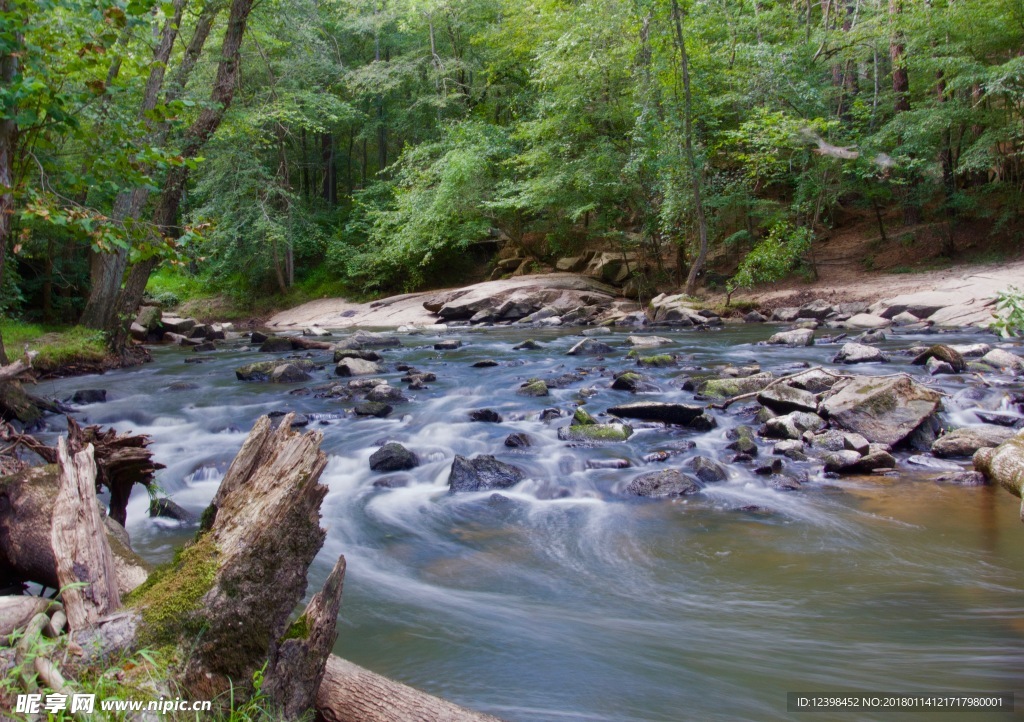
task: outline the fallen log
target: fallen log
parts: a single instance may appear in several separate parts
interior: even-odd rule
[[[316,709],[319,717],[327,722],[407,722],[412,719],[418,722],[500,722],[499,718],[462,707],[375,673],[333,655],[328,658],[323,678],[316,699]]]
[[[1021,519],[1024,523],[1024,430],[1012,438],[993,448],[981,448],[973,455],[973,463],[976,470],[982,472],[986,478],[998,484],[1014,495],[1022,498],[1021,513]]]
[[[0,478],[0,567],[19,580],[34,582],[53,589],[60,587],[57,571],[57,564],[51,544],[51,531],[53,524],[53,507],[58,488],[58,468],[55,464],[25,469],[12,476]],[[126,531],[109,517],[104,517],[105,534],[114,557],[116,579],[120,594],[125,595],[146,580],[150,566],[130,548]]]

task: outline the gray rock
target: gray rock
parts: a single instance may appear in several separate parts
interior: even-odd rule
[[[850,432],[842,433],[843,448],[855,451],[862,455],[868,454],[870,450],[870,442],[861,434]]]
[[[732,440],[726,448],[741,454],[746,454],[753,457],[758,455],[759,449],[753,437],[753,430],[748,426],[743,425],[729,430],[726,435]]]
[[[501,423],[503,420],[501,415],[492,409],[479,409],[468,412],[470,420],[475,422],[496,423]]]
[[[847,450],[841,450],[839,451],[831,452],[824,457],[825,470],[829,472],[842,473],[848,473],[857,470],[863,456],[855,451]]]
[[[379,362],[382,358],[378,352],[372,350],[350,349],[335,349],[333,359],[336,364],[346,358],[353,358],[368,361]]]
[[[809,392],[813,394],[818,394],[829,390],[835,385],[838,380],[835,375],[828,373],[820,369],[810,369],[792,376],[785,382],[789,386]]]
[[[269,335],[259,331],[253,331],[250,335],[250,343],[253,345],[261,344],[269,338]]]
[[[705,412],[704,408],[700,406],[675,403],[653,402],[637,402],[615,406],[608,408],[608,413],[620,418],[629,418],[663,422],[669,424],[688,425]]]
[[[948,345],[938,344],[930,347],[926,350],[918,355],[913,359],[912,364],[917,365],[925,365],[931,360],[935,360],[946,363],[955,373],[962,373],[967,369],[967,365],[962,354]],[[930,372],[934,375],[936,371]]]
[[[908,312],[904,311],[892,317],[891,320],[893,325],[899,327],[912,325],[920,322],[919,318]]]
[[[590,338],[585,338],[573,346],[567,353],[568,355],[581,356],[595,356],[608,354],[614,352],[613,348],[607,344]]]
[[[388,383],[376,385],[367,393],[366,400],[373,402],[385,402],[398,403],[408,401],[399,388],[390,386]]]
[[[777,413],[784,414],[794,411],[803,411],[812,412],[816,410],[818,403],[817,398],[810,392],[781,383],[762,390],[757,396],[757,401]]]
[[[835,309],[831,304],[824,300],[818,299],[807,304],[800,308],[798,312],[797,319],[809,318],[821,321],[833,313]]]
[[[625,493],[636,496],[650,498],[678,497],[698,493],[702,488],[698,481],[674,469],[669,469],[660,471],[645,473],[633,479],[625,489]]]
[[[387,403],[367,401],[354,406],[354,413],[359,416],[372,416],[382,418],[392,414],[393,408]]]
[[[282,361],[274,359],[272,360],[253,363],[240,367],[235,370],[236,378],[241,381],[269,381],[275,369],[282,365]],[[285,362],[288,365],[292,365],[297,367],[301,370],[308,373],[316,368],[316,364],[311,361],[303,359],[298,359]]]
[[[407,470],[419,466],[419,460],[417,455],[400,444],[395,442],[390,442],[385,444],[372,454],[369,459],[370,470],[381,472],[389,472]]]
[[[938,393],[913,381],[909,377],[891,378],[861,377],[845,382],[839,390],[821,403],[819,410],[826,414],[833,426],[861,434],[870,442],[878,442],[895,446],[902,442],[928,419],[932,418],[938,408],[941,398]]]
[[[866,331],[854,338],[854,341],[864,344],[871,345],[885,342],[887,339],[885,332],[879,329]]]
[[[632,393],[651,392],[658,391],[658,387],[641,375],[634,372],[625,372],[616,375],[611,386],[612,389],[619,390],[628,391]]]
[[[104,389],[81,389],[74,392],[70,400],[72,404],[80,405],[102,403],[107,400],[107,391]]]
[[[743,315],[743,319],[745,323],[765,323],[768,319],[762,314],[756,311],[752,311]]]
[[[932,445],[931,450],[934,455],[941,458],[964,457],[972,456],[978,449],[995,447],[1014,436],[1015,430],[1003,426],[984,424],[954,430],[938,438]]]
[[[952,345],[951,348],[965,358],[981,358],[991,350],[991,345],[983,343],[972,344]]]
[[[397,347],[401,345],[400,339],[394,336],[387,336],[382,334],[365,331],[358,331],[353,335],[340,341],[335,345],[335,349],[340,349],[361,350],[371,348],[378,348]]]
[[[456,350],[462,346],[462,342],[457,339],[448,339],[434,344],[433,348],[436,350]]]
[[[724,466],[718,462],[706,456],[696,456],[689,460],[688,465],[695,475],[701,482],[708,483],[720,482],[728,479],[728,473]]]
[[[980,361],[985,364],[1001,371],[1011,373],[1015,375],[1024,374],[1024,358],[1013,353],[997,348],[990,351],[981,357]]]
[[[843,323],[846,328],[857,329],[881,329],[890,326],[891,322],[887,318],[875,315],[864,313],[860,313],[852,316]]]
[[[450,492],[468,492],[510,488],[526,478],[525,472],[517,467],[497,460],[492,455],[483,455],[470,459],[457,455],[453,460],[448,481]]]
[[[839,352],[833,359],[834,363],[854,364],[859,363],[864,363],[887,362],[887,357],[878,349],[872,346],[851,342],[844,344]]]
[[[143,306],[140,310],[134,322],[149,332],[155,331],[160,326],[161,316],[161,309],[156,306]]]
[[[504,446],[512,448],[524,448],[532,446],[531,438],[526,433],[512,433],[504,440]]]
[[[543,346],[537,342],[532,339],[528,339],[524,341],[514,346],[513,345],[513,350],[538,350],[543,348]]]
[[[799,319],[800,307],[781,307],[774,310],[771,317],[771,320],[786,323],[794,322],[798,317]]]
[[[763,435],[769,438],[784,439],[801,439],[805,431],[816,431],[825,427],[825,421],[815,414],[806,412],[792,412],[766,421],[763,430]]]
[[[197,519],[196,515],[181,506],[172,500],[164,497],[158,497],[150,500],[148,513],[150,517],[170,518],[185,523],[194,523]]]
[[[195,327],[197,322],[193,319],[189,319],[170,316],[165,316],[160,319],[160,324],[166,331],[181,334],[187,334]]]
[[[935,358],[930,358],[926,363],[926,367],[930,375],[949,374],[955,374],[957,373],[953,366],[948,363]]]
[[[378,374],[382,372],[381,368],[377,363],[360,359],[347,357],[342,359],[338,363],[335,370],[336,375],[344,377],[353,376]]]
[[[206,341],[196,345],[191,348],[194,353],[204,353],[213,352],[217,350],[216,345],[211,341]]]
[[[292,351],[292,344],[289,338],[273,336],[266,339],[260,346],[258,350],[265,353],[276,353]]]
[[[810,346],[814,345],[814,332],[810,329],[795,329],[795,330],[776,333],[769,338],[766,343],[770,345],[785,345],[793,347],[806,346]]]
[[[651,335],[631,335],[626,338],[627,345],[637,348],[652,348],[673,343],[670,339],[663,337]]]
[[[309,381],[312,377],[308,372],[296,364],[290,363],[284,363],[275,367],[271,373],[270,380],[273,383],[295,383]]]

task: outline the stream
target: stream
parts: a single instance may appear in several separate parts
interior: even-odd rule
[[[163,493],[198,515],[211,499],[227,466],[259,415],[288,409],[307,415],[331,458],[321,480],[330,490],[322,508],[327,540],[311,571],[309,595],[319,588],[338,554],[348,559],[336,653],[379,673],[508,720],[734,720],[929,719],[930,712],[787,712],[786,693],[945,695],[1024,692],[1024,532],[1017,499],[1000,489],[939,484],[936,470],[905,463],[912,452],[899,452],[898,476],[823,477],[819,465],[803,464],[810,478],[799,491],[775,491],[746,464],[728,464],[729,479],[679,501],[627,499],[620,491],[639,472],[681,466],[698,453],[728,462],[728,428],[753,421],[749,403],[711,412],[719,426],[708,432],[640,423],[630,441],[589,447],[560,442],[556,435],[587,387],[598,390],[585,404],[594,415],[618,403],[648,399],[693,403],[693,393],[681,390],[683,368],[759,363],[764,370],[791,370],[797,361],[830,367],[838,345],[792,348],[757,346],[778,328],[746,324],[715,332],[655,330],[674,344],[648,353],[682,353],[681,366],[643,370],[663,392],[637,395],[609,389],[612,372],[633,367],[622,330],[598,338],[616,347],[605,359],[566,356],[580,329],[459,328],[442,334],[401,335],[403,347],[382,350],[389,380],[410,398],[385,419],[353,416],[354,401],[294,392],[339,383],[329,351],[301,352],[325,363],[312,382],[286,385],[236,381],[234,368],[271,357],[252,350],[243,338],[212,354],[157,346],[150,364],[100,375],[43,382],[33,392],[64,399],[78,389],[105,388],[108,402],[79,407],[78,420],[151,435]],[[975,407],[1020,413],[1005,401],[1007,392],[1024,390],[1024,380],[966,375],[927,380],[948,395],[943,420],[954,426],[978,422]],[[448,494],[447,477],[454,455],[492,454],[527,471],[527,480],[506,491]],[[128,527],[135,549],[153,563],[165,561],[196,529],[146,515],[147,495],[137,488],[128,507]],[[385,440],[399,441],[420,456],[419,468],[395,474],[371,472],[368,457]],[[895,336],[880,346],[888,352],[934,343],[993,342],[993,336],[965,332],[935,336]],[[579,370],[583,378],[538,399],[515,394],[528,377],[552,378]],[[843,367],[856,374],[927,373],[896,353],[890,363]],[[425,390],[405,391],[399,362],[437,374]],[[491,408],[505,417],[502,423],[470,422],[468,411]],[[1010,720],[1005,712],[959,712],[956,720]],[[661,463],[643,461],[652,451],[685,449],[687,439],[697,445]],[[503,446],[511,432],[528,434],[534,445],[520,450]],[[462,339],[458,350],[434,351],[440,339]],[[513,351],[526,337],[538,340],[541,350]],[[545,422],[537,417],[549,407],[568,414]],[[373,483],[389,475],[398,487],[382,488]],[[489,369],[470,366],[486,358],[499,362]],[[622,458],[630,468],[605,468]],[[42,437],[52,443],[58,424]],[[766,441],[759,458],[772,454]]]

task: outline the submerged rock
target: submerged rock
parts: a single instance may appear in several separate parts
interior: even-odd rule
[[[530,379],[518,388],[516,393],[523,396],[536,397],[543,397],[549,395],[549,390],[547,385],[542,379]]]
[[[728,473],[724,466],[718,462],[706,456],[696,456],[689,460],[688,465],[692,470],[695,476],[702,482],[707,483],[720,482],[728,479]]]
[[[597,356],[615,352],[613,348],[607,344],[591,338],[586,338],[573,346],[567,353],[568,355],[581,356]]]
[[[181,506],[169,498],[160,497],[150,499],[148,513],[150,517],[160,517],[173,519],[185,523],[194,523],[197,519],[196,515]]]
[[[107,402],[107,391],[104,389],[81,389],[74,392],[70,399],[71,404],[81,405]]]
[[[642,497],[653,498],[678,497],[698,493],[702,488],[699,482],[675,469],[667,469],[665,470],[645,473],[633,479],[624,490],[626,494]]]
[[[470,411],[468,415],[471,421],[477,422],[496,423],[501,423],[503,420],[502,416],[497,412],[491,409],[479,409],[477,410]]]
[[[448,481],[450,492],[479,491],[510,488],[527,477],[525,472],[517,467],[497,460],[491,455],[483,455],[470,459],[456,454],[451,467]]]
[[[265,353],[275,353],[292,351],[292,344],[291,339],[283,337],[272,336],[263,341],[258,350]]]
[[[512,433],[504,440],[504,446],[512,448],[524,448],[532,446],[531,438],[526,433]]]
[[[627,371],[616,375],[611,386],[612,389],[617,390],[627,391],[631,393],[654,392],[659,390],[657,386],[652,383],[643,376],[637,373]]]
[[[385,417],[391,414],[393,409],[390,405],[380,402],[367,401],[354,406],[354,413],[359,416],[371,416],[381,418]]]

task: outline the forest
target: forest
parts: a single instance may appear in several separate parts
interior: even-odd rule
[[[940,253],[954,258],[956,226],[979,221],[985,233],[1016,239],[1024,181],[1021,161],[1024,4],[1017,0],[420,0],[0,0],[0,264],[3,314],[49,323],[77,323],[106,332],[115,348],[153,273],[172,273],[240,299],[289,294],[369,296],[474,280],[501,241],[544,263],[588,245],[633,252],[651,260],[644,284],[672,283],[692,294],[701,282],[709,255],[727,250],[739,263],[726,270],[730,289],[775,279],[799,267],[842,207],[876,219],[881,243],[897,243],[900,224],[932,223]]]

